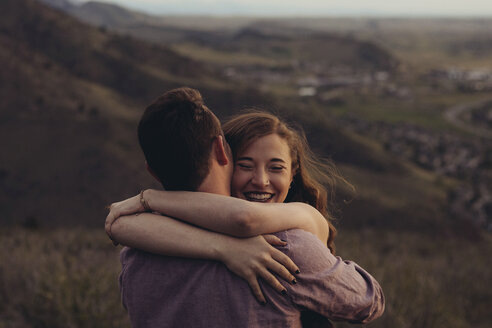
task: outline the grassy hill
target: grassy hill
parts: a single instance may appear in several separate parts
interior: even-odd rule
[[[373,43],[365,41],[357,40],[352,37],[299,28],[291,28],[286,24],[278,26],[270,21],[251,18],[238,18],[239,23],[226,19],[217,19],[222,25],[210,27],[211,21],[200,17],[193,23],[194,18],[188,17],[183,17],[179,20],[173,17],[153,16],[133,11],[113,4],[91,1],[78,5],[70,5],[68,1],[41,0],[95,26],[102,26],[115,31],[162,44],[182,44],[177,48],[185,52],[187,56],[200,60],[208,59],[202,57],[203,52],[225,52],[230,56],[243,56],[247,54],[256,58],[265,57],[279,64],[287,63],[294,57],[302,61],[312,61],[324,63],[328,65],[342,65],[353,66],[357,70],[393,70],[398,66],[398,62],[389,53]],[[225,58],[219,56],[214,64],[218,64]]]
[[[366,40],[376,44],[390,51],[398,59],[412,65],[412,68],[420,71],[431,68],[440,68],[451,66],[458,68],[480,68],[489,67],[491,62],[486,59],[490,56],[490,30],[492,26],[492,19],[484,17],[480,18],[444,18],[422,17],[407,18],[349,17],[320,17],[316,18],[267,18],[261,21],[265,27],[287,30],[305,29],[329,33],[335,33],[343,35],[354,36],[361,40]],[[206,22],[202,22],[203,26],[207,26]]]
[[[138,12],[110,3],[94,1],[90,1],[79,4],[75,4],[66,0],[38,0],[52,7],[67,13],[86,23],[105,29],[109,29],[124,34],[140,37],[146,40],[162,43],[180,41],[185,40],[190,33],[198,33],[199,29],[191,29],[186,26],[175,26],[174,20],[145,14]]]
[[[135,128],[143,108],[164,90],[184,85],[198,88],[211,108],[223,119],[244,107],[264,107],[303,127],[315,152],[333,159],[357,191],[355,196],[342,188],[338,194],[338,254],[361,264],[381,282],[387,299],[386,315],[370,327],[489,327],[491,294],[484,284],[491,276],[486,265],[492,244],[489,235],[468,222],[450,215],[450,191],[462,182],[460,178],[437,174],[389,152],[388,145],[339,117],[349,113],[363,122],[361,126],[383,119],[400,131],[402,119],[433,127],[434,131],[448,130],[448,126],[439,119],[443,107],[474,98],[475,94],[435,92],[427,86],[409,84],[414,97],[400,97],[386,87],[405,83],[404,79],[395,78],[377,88],[365,85],[324,87],[319,98],[300,97],[292,83],[303,74],[316,72],[317,66],[293,65],[291,59],[296,58],[305,63],[322,63],[322,68],[351,65],[370,77],[383,70],[396,75],[404,60],[374,43],[324,30],[320,33],[266,22],[237,22],[224,34],[213,28],[222,24],[208,21],[209,29],[161,26],[136,12],[125,19],[147,19],[143,28],[127,25],[137,35],[154,29],[153,43],[116,33],[109,28],[87,25],[62,12],[32,0],[5,0],[0,3],[0,144],[3,156],[0,162],[0,257],[5,260],[0,277],[0,325],[59,327],[102,327],[127,325],[127,317],[119,303],[116,279],[118,271],[117,252],[103,234],[104,206],[113,201],[135,194],[143,187],[158,187],[143,169],[143,158],[138,148]],[[241,74],[258,68],[284,76],[294,73],[295,78],[287,83],[259,80],[247,75],[229,76],[224,69],[230,66],[246,68]],[[101,11],[101,16],[117,25],[129,22],[113,12]],[[388,134],[382,124],[368,127]],[[174,42],[171,47],[158,38]],[[337,327],[351,326],[340,322]],[[420,130],[409,128],[410,134]]]
[[[213,79],[214,72],[201,64],[177,54],[164,46],[151,45],[137,40],[108,33],[81,23],[65,14],[44,6],[36,1],[24,0],[20,1],[3,1],[0,5],[2,16],[0,24],[0,59],[3,69],[0,77],[1,137],[2,148],[8,155],[1,162],[1,185],[0,198],[6,206],[2,206],[2,223],[35,222],[40,225],[79,225],[99,226],[105,213],[104,206],[116,199],[135,193],[141,186],[151,184],[143,170],[143,159],[138,148],[135,135],[136,123],[145,105],[165,90],[182,85],[192,85],[200,88],[215,101],[213,105],[222,109],[249,103],[247,97],[254,94],[255,104],[261,102],[261,95],[228,88],[221,79]],[[221,97],[215,95],[220,90]]]
[[[136,192],[143,185],[151,183],[142,170],[142,158],[137,147],[134,129],[141,111],[145,105],[164,90],[181,85],[189,85],[201,89],[210,107],[223,117],[243,107],[260,106],[277,110],[282,114],[301,123],[314,140],[313,146],[338,161],[363,167],[388,167],[386,163],[374,156],[367,146],[335,127],[327,117],[314,121],[309,121],[309,108],[299,111],[296,104],[285,104],[283,100],[273,95],[268,96],[246,85],[228,83],[226,78],[212,67],[180,55],[165,47],[114,34],[83,24],[61,12],[44,6],[35,0],[3,1],[0,8],[4,18],[0,23],[0,41],[3,45],[0,57],[5,68],[1,77],[2,119],[1,145],[10,155],[2,163],[2,202],[10,205],[3,207],[2,221],[10,223],[30,222],[41,225],[80,225],[97,226],[104,215],[104,206],[114,200]]]

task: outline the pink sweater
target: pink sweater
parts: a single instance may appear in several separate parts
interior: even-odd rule
[[[261,305],[254,297],[246,281],[233,274],[221,262],[167,257],[152,254],[134,249],[124,248],[121,253],[122,271],[120,277],[120,286],[123,304],[127,308],[133,328],[151,327],[301,327],[300,316],[301,312],[306,311],[317,313],[331,320],[342,320],[361,323],[366,323],[380,317],[384,310],[384,297],[381,287],[373,277],[355,263],[333,256],[327,248],[311,233],[296,229],[277,233],[278,237],[287,241],[287,246],[278,248],[290,257],[300,268],[301,273],[296,276],[297,284],[289,284],[279,278],[288,291],[285,296],[278,293],[260,280],[261,286],[267,300],[267,305]]]

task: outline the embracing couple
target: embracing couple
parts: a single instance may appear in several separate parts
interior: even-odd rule
[[[121,253],[122,271],[120,275],[120,286],[123,303],[128,312],[133,327],[331,327],[329,319],[365,323],[380,317],[384,310],[384,297],[380,286],[374,278],[357,264],[334,256],[334,239],[336,231],[331,223],[326,185],[331,193],[334,181],[341,178],[333,167],[317,159],[310,151],[303,134],[293,129],[273,115],[261,112],[240,113],[222,125],[218,119],[205,105],[199,91],[188,88],[180,88],[166,92],[146,108],[138,126],[138,136],[150,173],[161,182],[165,190],[146,190],[131,198],[112,205],[106,221],[106,231],[113,240],[126,246]]]

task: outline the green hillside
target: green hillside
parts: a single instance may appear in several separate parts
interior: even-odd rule
[[[117,249],[111,246],[102,229],[107,204],[137,193],[141,188],[158,187],[146,172],[136,138],[136,125],[144,107],[165,90],[185,85],[200,89],[208,106],[224,119],[243,108],[258,107],[270,110],[304,129],[310,144],[317,154],[333,159],[345,177],[355,186],[355,194],[342,187],[337,190],[337,251],[343,258],[357,261],[381,282],[387,299],[385,315],[368,327],[489,327],[492,295],[487,285],[492,273],[486,264],[491,250],[489,193],[492,177],[490,142],[443,119],[443,113],[457,104],[484,101],[490,96],[486,80],[477,81],[450,77],[447,71],[408,61],[403,47],[394,52],[365,35],[338,33],[343,24],[324,28],[324,19],[299,27],[297,21],[286,22],[239,19],[234,21],[168,19],[164,24],[155,18],[98,3],[85,5],[85,9],[108,24],[93,20],[94,27],[34,0],[4,0],[0,2],[0,143],[3,152],[0,162],[0,258],[5,259],[0,274],[0,327],[127,327],[127,316],[119,303]],[[488,129],[488,107],[483,105],[457,118]],[[59,3],[64,11],[77,10],[62,1],[42,0]],[[483,59],[489,48],[477,46]],[[337,323],[335,327],[356,327],[345,323]],[[465,37],[456,44],[467,44]]]
[[[142,159],[136,144],[135,129],[139,114],[146,104],[163,91],[182,84],[200,88],[210,106],[222,117],[242,108],[256,106],[277,110],[283,115],[301,123],[313,140],[313,147],[338,161],[371,169],[389,167],[368,146],[335,127],[327,116],[310,122],[309,108],[301,110],[298,103],[286,104],[279,96],[263,94],[246,84],[228,83],[226,78],[212,67],[180,55],[165,47],[110,33],[81,23],[58,11],[46,7],[35,1],[2,1],[1,10],[5,18],[0,22],[2,49],[1,58],[6,68],[2,76],[2,143],[7,152],[12,154],[2,164],[2,200],[10,206],[3,207],[2,221],[10,223],[35,222],[40,225],[98,225],[104,214],[104,206],[114,200],[133,193],[150,181],[141,169]]]
[[[104,206],[119,198],[132,194],[151,182],[143,169],[143,160],[136,142],[136,124],[144,106],[165,90],[182,85],[192,85],[200,88],[215,101],[214,105],[222,109],[249,103],[247,97],[254,94],[255,104],[261,102],[260,95],[230,88],[222,80],[213,78],[214,72],[201,64],[177,54],[167,48],[112,34],[84,24],[60,12],[46,7],[35,1],[24,0],[20,1],[2,1],[0,8],[3,17],[0,23],[0,58],[3,69],[0,77],[1,135],[2,148],[7,155],[1,161],[1,180],[0,198],[2,202],[2,223],[35,222],[41,226],[64,225],[99,226],[104,216]],[[215,86],[201,88],[201,84]]]

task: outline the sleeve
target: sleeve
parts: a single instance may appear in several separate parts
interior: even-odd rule
[[[125,281],[124,277],[127,266],[127,258],[129,251],[130,253],[130,248],[129,248],[125,246],[120,252],[120,261],[122,268],[122,269],[118,277],[118,283],[120,291],[120,295],[122,304],[125,310],[128,310],[127,307],[125,294],[126,290]]]
[[[288,286],[292,301],[302,310],[314,311],[331,320],[342,320],[357,323],[367,323],[381,316],[384,311],[385,303],[383,291],[378,282],[368,273],[354,262],[346,261],[332,255],[328,248],[324,245],[311,233],[296,229],[288,231],[286,236],[288,243],[286,253],[298,266],[301,272],[296,276],[297,284]]]

